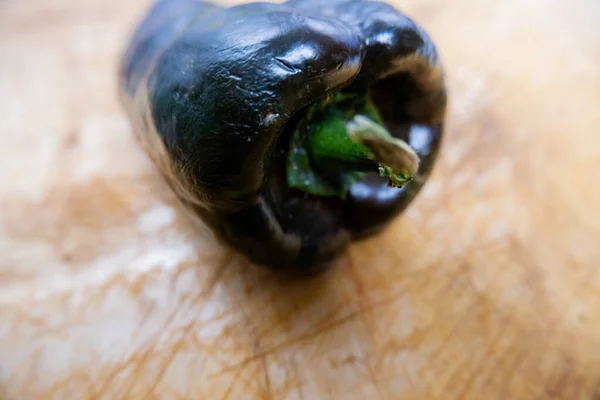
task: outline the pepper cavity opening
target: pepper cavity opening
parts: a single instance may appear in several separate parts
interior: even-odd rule
[[[384,126],[383,120],[368,91],[362,92],[343,91],[332,95],[323,101],[309,107],[296,125],[291,136],[287,161],[287,178],[289,186],[313,195],[321,196],[345,198],[352,184],[363,179],[366,172],[377,172],[388,181],[389,186],[399,188],[410,182],[418,170],[419,158],[413,149],[404,141],[393,137]]]

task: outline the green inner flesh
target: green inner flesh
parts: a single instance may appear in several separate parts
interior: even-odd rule
[[[345,199],[352,184],[363,179],[365,172],[378,172],[387,179],[390,186],[401,187],[411,181],[418,166],[418,157],[406,143],[398,139],[393,138],[385,128],[380,114],[367,93],[361,94],[339,92],[326,100],[310,107],[291,135],[289,152],[287,160],[287,180],[289,186],[313,195]]]

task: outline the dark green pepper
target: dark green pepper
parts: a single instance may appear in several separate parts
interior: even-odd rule
[[[210,227],[217,236],[255,262],[276,269],[304,272],[321,267],[341,252],[351,240],[378,232],[409,204],[427,180],[441,142],[447,98],[442,71],[433,42],[419,26],[388,4],[361,0],[290,0],[282,4],[254,3],[225,8],[198,0],[162,0],[155,4],[135,32],[124,55],[120,71],[122,99],[138,139],[183,204]]]

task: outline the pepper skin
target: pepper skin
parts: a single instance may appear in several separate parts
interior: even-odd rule
[[[351,240],[371,235],[381,230],[412,201],[428,179],[441,143],[446,105],[446,93],[441,66],[432,40],[419,26],[388,4],[361,0],[290,0],[282,4],[254,3],[225,8],[199,0],[162,0],[155,4],[136,30],[124,54],[120,68],[121,99],[140,143],[185,207],[212,229],[220,239],[255,263],[275,269],[293,272],[317,271],[342,252]],[[285,158],[291,129],[308,106],[342,90],[362,91],[368,88],[390,134],[406,141],[419,155],[421,163],[414,181],[400,189],[390,187],[374,172],[352,185],[345,199],[313,196],[289,187],[285,179]]]

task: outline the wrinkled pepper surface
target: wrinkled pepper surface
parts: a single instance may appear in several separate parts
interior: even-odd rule
[[[369,236],[381,230],[413,200],[430,175],[442,138],[447,97],[442,68],[432,39],[416,23],[387,3],[358,0],[290,0],[282,4],[254,3],[225,7],[198,0],[161,0],[152,7],[133,34],[120,63],[121,99],[140,143],[186,209],[204,221],[220,239],[256,263],[275,269],[299,272],[312,271],[327,265],[354,239]]]

